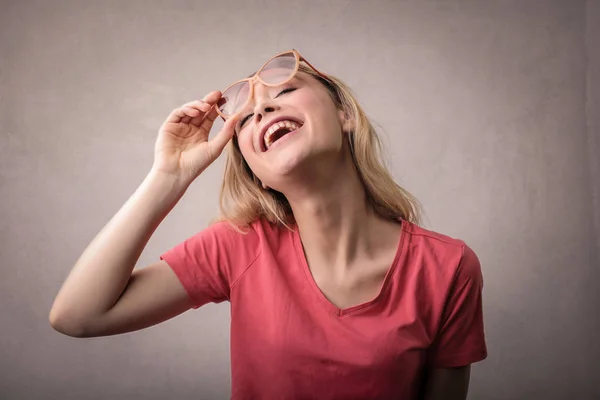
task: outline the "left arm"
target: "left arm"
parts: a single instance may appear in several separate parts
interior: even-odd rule
[[[424,400],[466,400],[469,385],[470,375],[470,365],[453,368],[437,368],[431,369],[428,373],[424,393]]]
[[[462,249],[463,253],[447,296],[440,326],[434,341],[430,347],[423,393],[423,400],[466,400],[469,386],[471,364],[487,358],[487,349],[485,341],[483,322],[482,299],[483,278],[480,263],[475,253],[465,244]]]

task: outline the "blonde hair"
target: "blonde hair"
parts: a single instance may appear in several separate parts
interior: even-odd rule
[[[299,71],[313,76],[326,87],[337,108],[344,111],[349,118],[354,121],[354,131],[348,135],[352,159],[366,193],[367,199],[377,213],[387,219],[396,220],[401,219],[420,224],[421,208],[416,198],[395,182],[383,161],[380,139],[373,125],[347,85],[329,74],[326,80],[301,63]],[[284,195],[274,190],[265,190],[246,162],[240,150],[236,135],[227,148],[227,157],[220,196],[220,220],[228,222],[234,228],[247,227],[256,220],[263,218],[274,224],[281,224],[289,229],[294,220],[290,205]]]

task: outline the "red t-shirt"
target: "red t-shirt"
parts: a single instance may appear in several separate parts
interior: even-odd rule
[[[379,295],[371,301],[341,310],[326,299],[314,281],[306,261],[298,232],[260,220],[253,223],[247,234],[238,233],[226,223],[220,222],[193,236],[161,256],[175,272],[193,301],[195,309],[209,302],[231,301],[231,345],[232,399],[415,399],[420,395],[426,367],[441,368],[463,366],[482,360],[487,357],[482,314],[482,275],[478,257],[464,242],[427,230],[407,221],[402,221],[402,232],[395,258],[386,276]]]

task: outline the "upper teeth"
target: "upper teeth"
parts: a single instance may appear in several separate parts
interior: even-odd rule
[[[280,129],[285,128],[289,129],[290,132],[294,130],[299,129],[299,125],[292,121],[287,120],[283,120],[272,124],[266,132],[264,136],[264,142],[267,149],[273,144],[272,136],[275,132]]]

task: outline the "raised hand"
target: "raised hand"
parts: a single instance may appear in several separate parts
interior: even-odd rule
[[[155,145],[155,157],[153,171],[175,175],[184,180],[192,181],[218,157],[234,134],[236,116],[227,119],[221,131],[209,140],[209,133],[217,116],[216,104],[221,97],[220,91],[215,91],[206,95],[202,100],[198,100],[187,103],[172,111],[161,127]]]

